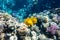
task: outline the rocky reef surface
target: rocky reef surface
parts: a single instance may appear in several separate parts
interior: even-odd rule
[[[23,22],[19,22],[20,19],[18,19],[12,16],[6,12],[3,11],[3,13],[1,10],[0,15],[0,40],[60,40],[60,8],[56,8],[55,11],[52,12],[52,10],[44,10],[43,12],[37,13],[33,13],[31,16],[31,14],[26,18],[25,18]]]

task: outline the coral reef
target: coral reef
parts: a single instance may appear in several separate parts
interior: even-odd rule
[[[39,13],[39,14],[34,13],[34,14],[26,18],[25,18],[23,22],[19,22],[19,19],[16,18],[12,16],[6,12],[0,12],[0,36],[1,36],[3,37],[0,37],[1,40],[52,40],[56,39],[54,40],[59,40],[60,34],[60,22],[58,17],[58,19],[56,18],[60,15],[56,14],[53,13],[53,17],[50,13],[52,12],[46,10],[47,12],[46,14],[44,11]],[[41,13],[42,13],[42,14],[41,15]],[[45,13],[45,14],[44,15],[44,13]],[[49,16],[49,14],[50,14],[50,15]],[[51,17],[52,17],[52,18],[51,19]],[[2,35],[3,35],[4,36],[2,36]],[[8,39],[8,37],[9,37],[9,38]],[[16,39],[14,39],[14,38],[15,38]]]
[[[55,1],[57,0],[0,0],[0,40],[60,40],[60,2],[59,4],[60,1],[59,0]]]

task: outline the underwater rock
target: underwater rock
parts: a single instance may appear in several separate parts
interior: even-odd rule
[[[35,25],[30,29],[36,32],[38,35],[40,32],[39,27]]]
[[[60,38],[60,29],[59,30],[58,28],[57,33]]]
[[[48,23],[45,23],[41,24],[45,27],[43,28],[48,28],[49,26],[49,21]]]
[[[26,36],[25,39],[26,40],[31,40],[31,37],[30,36]]]
[[[30,29],[28,29],[28,26],[26,24],[22,23],[20,23],[20,27],[16,30],[18,31],[20,35],[29,35],[30,33]]]
[[[5,33],[0,33],[0,40],[5,40],[4,37],[5,37]]]
[[[9,27],[14,26],[15,26],[15,24],[13,20],[11,20],[7,21],[7,22],[9,26]]]
[[[59,23],[60,21],[60,16],[57,16],[57,19]]]
[[[0,21],[1,27],[5,28],[3,29],[5,33],[6,30],[8,33],[9,29],[10,31],[14,30],[16,23],[15,24],[16,20],[16,19],[10,15],[6,12],[2,12],[4,13],[0,13],[0,15],[1,15],[3,19],[0,19]],[[18,22],[19,21],[17,21],[17,22]]]
[[[12,34],[9,39],[10,40],[17,40],[17,36],[14,34]]]
[[[47,39],[45,38],[47,37],[43,34],[41,34],[37,37],[41,40]]]
[[[3,32],[4,29],[3,24],[0,24],[0,32]]]
[[[43,21],[43,22],[47,23],[49,20],[48,16],[44,16]]]
[[[55,13],[59,13],[58,14],[60,13],[60,8],[55,8]]]
[[[32,40],[37,40],[37,35],[35,31],[31,31],[32,36]]]
[[[51,22],[51,26],[47,28],[47,32],[50,32],[52,34],[56,34],[56,30],[59,28],[57,24],[53,22]]]
[[[60,23],[58,25],[60,28]]]
[[[59,15],[55,14],[54,15],[52,20],[55,22],[58,22],[57,17]]]

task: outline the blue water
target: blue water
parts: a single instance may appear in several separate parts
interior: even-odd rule
[[[54,9],[55,8],[59,8],[60,6],[60,0],[34,0],[36,1],[30,0],[0,0],[0,10],[3,10],[7,12],[11,15],[22,20],[27,17],[28,17],[29,14],[38,13],[44,10]],[[36,4],[35,5],[35,3],[36,3]]]

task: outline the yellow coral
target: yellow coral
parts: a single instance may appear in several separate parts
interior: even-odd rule
[[[30,17],[32,18],[28,18],[24,20],[24,23],[29,26],[32,26],[37,23],[37,18],[35,17]]]
[[[35,17],[31,17],[33,23],[36,24],[37,22],[37,18]]]
[[[25,19],[24,23],[29,26],[32,26],[33,24],[32,20],[30,19],[32,18],[28,18],[26,19]]]

